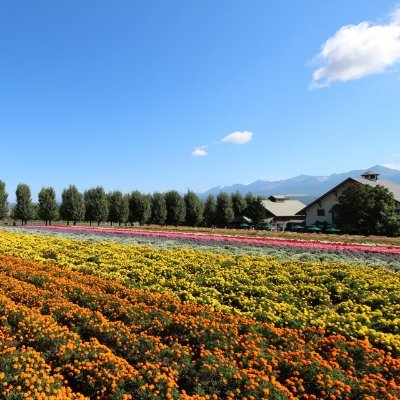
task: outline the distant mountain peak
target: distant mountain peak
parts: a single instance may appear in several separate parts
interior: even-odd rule
[[[383,167],[397,171],[400,171],[400,164],[392,163],[388,163],[380,165]]]
[[[349,177],[358,177],[366,171],[371,170],[379,174],[381,179],[388,179],[400,184],[400,170],[388,167],[386,163],[385,165],[376,165],[369,168],[354,170],[342,173],[337,173],[326,176],[321,175],[317,176],[306,175],[302,174],[291,178],[273,181],[263,180],[259,179],[249,184],[241,184],[239,183],[228,186],[218,186],[199,194],[200,197],[204,198],[211,194],[216,195],[222,191],[230,194],[237,191],[245,195],[250,191],[255,195],[261,195],[266,197],[278,193],[283,194],[300,199],[305,203],[309,203],[344,180]]]

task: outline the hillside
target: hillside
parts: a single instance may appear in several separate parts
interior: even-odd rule
[[[221,192],[232,193],[237,191],[243,194],[250,192],[256,195],[268,196],[274,194],[286,194],[293,198],[297,198],[307,204],[344,180],[349,177],[359,177],[366,169],[359,169],[341,173],[334,174],[327,176],[321,176],[301,175],[291,178],[275,181],[268,181],[258,180],[247,185],[243,184],[235,184],[228,186],[221,186],[212,188],[205,192],[199,194],[202,198],[206,198],[209,194],[216,195]],[[388,179],[400,184],[400,171],[379,165],[368,168],[380,174],[380,178],[384,179]]]

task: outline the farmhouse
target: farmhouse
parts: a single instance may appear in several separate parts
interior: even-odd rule
[[[338,200],[344,189],[352,185],[368,185],[374,187],[379,185],[388,189],[393,195],[396,202],[396,208],[400,213],[400,185],[385,179],[379,179],[379,174],[372,171],[366,171],[358,178],[348,178],[302,209],[299,213],[299,215],[305,215],[306,221],[306,226],[315,225],[335,225],[335,213],[337,217],[337,210]]]
[[[263,200],[262,203],[266,211],[266,216],[268,222],[275,225],[284,226],[296,224],[300,224],[304,222],[304,217],[300,211],[305,208],[305,204],[298,200],[291,200],[286,197],[288,196],[278,195],[271,195],[267,200]]]

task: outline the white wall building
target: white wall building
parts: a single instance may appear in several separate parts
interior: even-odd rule
[[[369,185],[373,187],[380,185],[388,189],[394,196],[396,203],[396,207],[400,212],[400,185],[385,179],[379,179],[379,174],[375,173],[372,171],[367,171],[359,178],[348,178],[320,197],[308,205],[298,213],[301,214],[305,214],[306,226],[315,225],[322,225],[325,223],[334,226],[335,224],[335,210],[340,196],[346,187],[356,184]]]

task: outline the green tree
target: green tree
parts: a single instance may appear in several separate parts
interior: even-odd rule
[[[172,190],[165,193],[165,197],[167,210],[167,217],[166,224],[176,226],[181,225],[185,220],[186,212],[186,208],[184,200],[180,194],[176,191]]]
[[[400,226],[399,216],[396,211],[396,204],[392,193],[387,189],[382,186],[378,185],[374,187],[355,183],[345,188],[339,198],[336,222],[341,229],[346,232],[353,232],[361,234],[372,234],[395,235],[399,234]]]
[[[384,235],[391,236],[400,236],[400,216],[397,212],[393,214],[392,214],[387,218],[385,227],[383,233]]]
[[[121,223],[126,221],[129,215],[129,210],[128,197],[123,195],[121,191],[115,191],[108,193],[107,197],[109,208],[108,221],[110,221],[112,227],[113,222],[118,222],[119,226]]]
[[[138,191],[133,191],[129,197],[129,222],[132,223],[137,221],[141,226],[149,222],[151,217],[151,195],[143,194]]]
[[[10,218],[14,221],[14,225],[16,224],[16,220],[18,219],[16,216],[16,206],[13,206],[10,211]]]
[[[255,226],[261,225],[264,221],[266,217],[266,210],[262,203],[264,197],[260,196],[255,196],[251,193],[248,193],[245,198],[246,204],[245,215],[250,218]]]
[[[214,227],[216,224],[216,201],[214,196],[213,195],[209,195],[206,199],[204,204],[203,223],[205,226],[210,227]]]
[[[221,191],[217,197],[216,204],[216,223],[217,227],[223,228],[229,226],[232,222],[234,218],[234,215],[232,207],[232,203],[231,199],[229,195]]]
[[[7,198],[8,200],[8,195],[5,189],[5,184],[4,182],[0,180],[0,219],[4,219],[8,214],[9,210],[8,209],[8,205]]]
[[[85,215],[85,210],[84,199],[83,194],[79,192],[75,185],[71,185],[62,191],[62,201],[59,209],[60,215],[63,220],[67,221],[67,225],[69,225],[69,222],[72,221],[74,226],[79,221],[83,220]]]
[[[44,220],[46,225],[51,225],[52,221],[56,220],[58,212],[58,209],[55,190],[51,187],[45,188],[43,187],[40,191],[38,195],[38,211],[37,209],[38,218]]]
[[[396,211],[396,203],[393,194],[385,187],[378,185],[377,187],[372,187],[368,190],[370,199],[369,204],[367,226],[369,231],[375,234],[390,235],[397,235],[399,228],[399,216]]]
[[[145,209],[146,207],[147,213],[145,219],[143,222],[144,225],[144,223],[149,224],[151,220],[152,214],[152,195],[148,193],[144,195]]]
[[[354,184],[344,189],[338,200],[336,223],[337,223],[341,230],[348,232],[360,233],[366,226],[368,216],[369,190],[369,186],[366,186],[358,184]]]
[[[167,211],[166,202],[164,194],[157,192],[153,194],[152,199],[152,216],[151,220],[153,224],[156,224],[161,226],[165,225],[167,217]]]
[[[244,216],[244,215],[247,205],[246,201],[242,195],[242,194],[237,191],[231,195],[232,207],[234,214],[235,217],[240,216]]]
[[[189,190],[184,196],[186,211],[185,224],[189,226],[195,227],[200,225],[203,219],[204,206],[202,201],[200,199],[194,192]]]
[[[30,187],[25,184],[18,184],[16,191],[16,204],[14,214],[15,219],[21,219],[22,225],[26,225],[29,220],[33,217],[34,211],[31,198],[31,194]]]
[[[85,219],[91,224],[92,221],[96,221],[99,227],[101,222],[107,221],[108,213],[108,206],[107,195],[102,187],[98,186],[98,187],[90,189],[84,192],[85,214]]]
[[[37,203],[33,203],[32,205],[31,214],[31,218],[29,219],[33,220],[37,220],[39,218],[38,215],[38,205]]]

